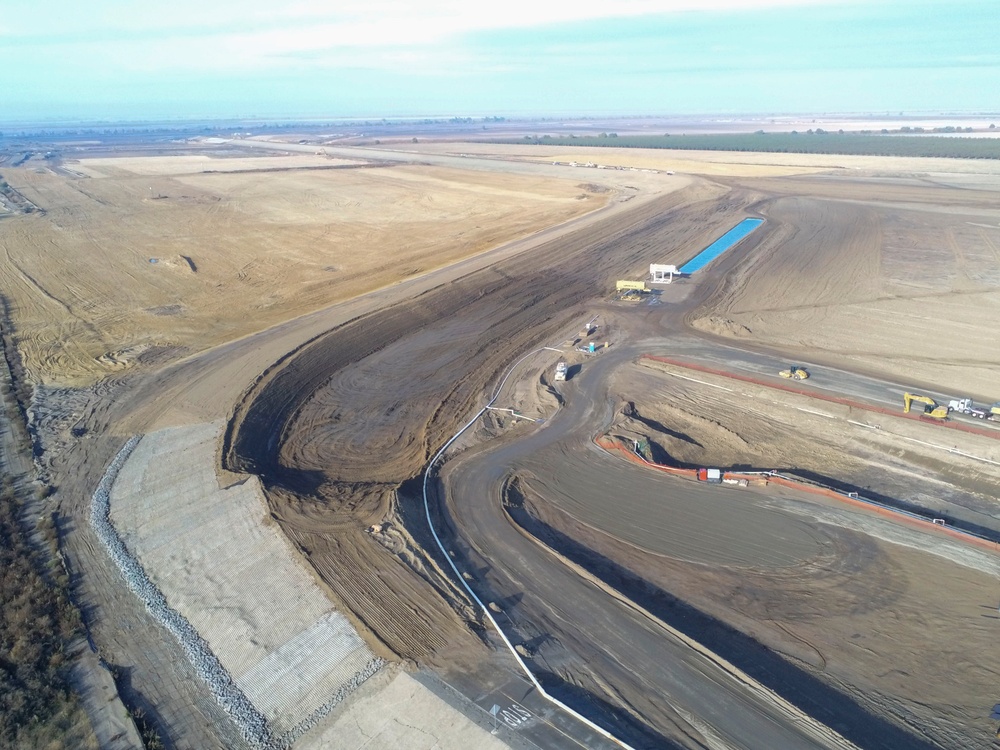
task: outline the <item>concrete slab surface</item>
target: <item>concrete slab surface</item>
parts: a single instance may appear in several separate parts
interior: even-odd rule
[[[297,727],[367,666],[375,658],[345,617],[337,613],[276,526],[269,519],[266,502],[256,476],[222,489],[215,473],[216,447],[223,425],[219,422],[161,430],[144,436],[121,470],[111,495],[111,517],[122,538],[173,608],[189,620],[252,703],[267,719],[277,735]]]
[[[355,701],[324,730],[300,741],[297,750],[318,750],[335,747],[339,750],[371,750],[375,748],[406,748],[410,750],[502,750],[508,747],[506,743],[449,705],[405,672],[400,672],[376,694],[363,697]]]

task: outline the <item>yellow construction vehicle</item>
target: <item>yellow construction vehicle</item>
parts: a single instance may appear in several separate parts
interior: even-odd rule
[[[788,369],[780,371],[779,374],[782,378],[798,380],[804,380],[810,377],[809,372],[804,367],[796,365],[791,365]]]
[[[904,407],[904,413],[910,413],[912,403],[917,402],[924,405],[923,415],[936,419],[943,420],[947,418],[949,411],[949,407],[942,405],[938,405],[935,400],[929,397],[916,394],[903,393]]]

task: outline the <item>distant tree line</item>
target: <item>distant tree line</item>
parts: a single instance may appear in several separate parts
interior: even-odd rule
[[[562,145],[603,147],[755,152],[888,156],[965,158],[976,159],[1000,159],[1000,138],[947,137],[928,135],[893,135],[884,130],[882,134],[832,132],[817,129],[804,132],[731,134],[632,136],[610,133],[593,136],[525,136],[521,139],[497,139],[484,141],[498,143],[528,143],[544,145]],[[907,128],[904,132],[917,133],[921,129]],[[937,132],[960,132],[939,128]]]
[[[210,123],[201,122],[179,123],[175,125],[142,122],[86,125],[73,125],[32,128],[6,132],[0,131],[0,138],[42,138],[98,136],[177,136],[239,131],[295,131],[304,128],[315,129],[342,127],[387,127],[405,129],[414,125],[468,124],[478,123],[502,123],[508,120],[503,116],[488,116],[477,118],[456,116],[451,118],[410,118],[395,120],[333,120],[326,122],[284,122],[230,121],[222,120]]]

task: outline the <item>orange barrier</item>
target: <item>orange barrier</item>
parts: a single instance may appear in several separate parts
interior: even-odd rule
[[[964,542],[974,544],[994,552],[1000,552],[1000,544],[951,527],[935,523],[889,507],[830,489],[813,485],[776,475],[768,475],[768,481],[799,491],[809,492],[825,496],[846,504],[865,509],[890,518],[896,522],[901,522],[924,530],[933,529]],[[726,472],[724,478],[750,478],[749,476]]]
[[[647,461],[630,449],[623,445],[617,440],[610,438],[605,434],[594,439],[594,443],[599,447],[607,451],[616,451],[620,453],[630,460],[643,466],[674,475],[687,477],[695,479],[698,471],[691,469],[684,469],[666,466]]]
[[[644,353],[640,358],[664,363],[686,369],[698,371],[773,389],[806,396],[810,398],[843,405],[871,412],[889,415],[895,417],[915,420],[986,437],[1000,441],[1000,432],[958,422],[927,419],[919,414],[909,413],[865,403],[842,397],[834,396],[800,388],[784,383],[760,379],[752,376],[720,370],[702,365]]]
[[[824,487],[818,486],[773,474],[747,474],[736,472],[723,472],[722,479],[757,481],[763,478],[769,483],[773,483],[795,490],[821,495],[849,505],[867,510],[922,530],[933,530],[961,541],[995,552],[1000,552],[1000,544],[951,527],[946,526],[867,500]],[[665,466],[647,461],[619,441],[604,435],[594,437],[594,444],[609,452],[614,451],[642,466],[669,474],[685,477],[697,481],[697,470]]]

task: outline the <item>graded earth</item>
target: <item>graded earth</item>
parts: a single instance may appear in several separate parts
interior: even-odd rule
[[[82,146],[0,163],[0,175],[22,199],[0,218],[7,357],[17,377],[35,387],[28,409],[39,474],[57,489],[43,507],[58,514],[64,554],[91,636],[127,705],[139,705],[169,747],[426,747],[927,748],[982,747],[991,742],[1000,671],[988,657],[998,629],[1000,424],[952,413],[944,423],[903,412],[903,392],[989,404],[1000,400],[995,323],[1000,314],[1000,167],[995,162],[555,148],[424,141],[348,147],[297,136],[293,141],[207,138],[140,149]],[[680,265],[747,216],[764,225],[703,270],[627,302],[614,294],[616,280],[646,280],[651,263]],[[711,485],[684,472],[719,467],[732,481]],[[811,375],[793,388],[777,374],[795,362]],[[559,360],[569,363],[566,382],[552,378]],[[432,457],[467,427],[426,475]]]

